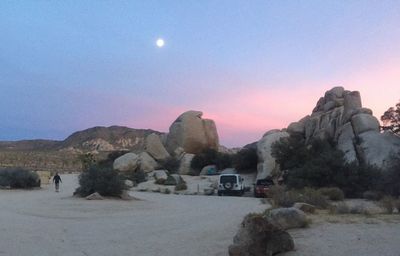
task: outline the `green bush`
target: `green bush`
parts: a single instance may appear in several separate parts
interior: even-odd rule
[[[177,159],[173,157],[169,157],[164,160],[160,161],[160,166],[164,169],[169,171],[169,173],[174,174],[172,173],[177,173],[180,165],[180,161]]]
[[[136,184],[138,184],[147,180],[147,175],[143,170],[137,169],[139,170],[132,170],[126,171],[122,174],[120,175],[125,179],[127,179],[132,181]]]
[[[231,158],[233,158],[232,162],[235,169],[241,172],[252,172],[257,169],[258,158],[257,154],[257,150],[254,148],[245,148],[243,149],[242,149]]]
[[[29,188],[40,187],[40,179],[37,173],[28,170],[17,168],[8,168],[6,169],[1,169],[0,172],[0,186],[14,188],[22,188],[24,189]]]
[[[120,197],[122,193],[126,188],[124,180],[120,174],[116,171],[110,168],[100,167],[96,165],[93,165],[79,175],[79,186],[74,193],[80,196],[85,197],[97,191],[100,195],[105,196]]]
[[[177,185],[177,182],[173,176],[169,175],[166,180],[165,179],[164,185],[173,185],[173,186]]]
[[[332,187],[328,188],[320,188],[318,191],[323,195],[329,198],[330,200],[335,201],[342,201],[344,198],[344,192],[339,188],[335,187]]]
[[[378,189],[384,193],[391,196],[395,197],[399,197],[400,195],[400,152],[397,154],[392,156],[392,160],[389,164],[389,165],[388,169],[384,172],[381,179],[379,179]]]
[[[288,187],[298,189],[306,187],[313,187],[317,188],[324,187],[337,187],[343,190],[347,197],[361,197],[363,192],[373,189],[381,176],[380,170],[374,167],[366,165],[353,163],[347,164],[344,158],[344,153],[336,148],[333,142],[328,140],[321,140],[317,139],[307,143],[305,142],[304,138],[292,136],[280,140],[272,145],[272,154],[283,170],[288,170],[284,176],[285,181]]]
[[[310,188],[304,188],[303,190],[298,193],[302,194],[303,200],[302,202],[310,204],[323,209],[327,208],[329,205],[329,204],[325,196],[317,190]]]

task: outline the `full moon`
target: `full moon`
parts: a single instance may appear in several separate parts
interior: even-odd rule
[[[165,43],[163,39],[162,38],[158,38],[160,39],[157,39],[156,43],[157,47],[162,48],[163,47]]]

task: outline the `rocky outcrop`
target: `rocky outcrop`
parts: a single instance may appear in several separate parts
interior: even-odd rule
[[[134,153],[128,153],[121,156],[114,160],[113,167],[115,170],[124,171],[134,171],[138,167],[139,161],[139,156]]]
[[[257,143],[257,153],[259,161],[257,168],[257,179],[263,179],[268,177],[278,172],[279,172],[279,165],[275,162],[275,158],[272,155],[272,147],[271,149],[272,144],[282,138],[290,136],[287,132],[278,130],[272,130],[264,134],[263,138]]]
[[[198,111],[187,111],[179,116],[172,124],[169,129],[169,132],[167,136],[167,148],[169,152],[173,152],[179,147],[183,148],[184,152],[188,153],[195,154],[199,153],[205,149],[210,148],[218,150],[219,146],[219,141],[216,126],[213,120],[206,119],[202,119],[202,112]]]
[[[150,154],[154,159],[159,160],[164,160],[171,156],[170,155],[165,148],[158,134],[152,133],[146,137],[145,148],[146,152]]]
[[[137,129],[119,126],[113,126],[109,127],[95,127],[73,133],[69,137],[62,141],[42,140],[26,140],[10,142],[0,142],[0,167],[18,167],[34,171],[43,170],[53,172],[67,172],[78,171],[82,169],[82,165],[80,159],[83,154],[91,153],[95,156],[96,160],[101,160],[106,159],[109,153],[114,151],[141,152],[145,149],[145,140],[148,135],[153,134],[160,137],[164,137],[164,134],[153,130]]]
[[[275,225],[264,216],[258,215],[250,215],[252,214],[246,216],[241,224],[240,228],[233,240],[233,244],[229,246],[229,256],[259,256],[274,255],[278,253],[290,251],[294,249],[294,242],[290,234]]]
[[[158,164],[147,152],[143,152],[139,154],[138,164],[140,169],[146,173],[154,171],[158,166]]]
[[[301,135],[308,141],[316,138],[329,139],[333,141],[337,144],[337,148],[343,151],[347,162],[352,162],[372,164],[378,167],[383,167],[388,163],[391,158],[391,154],[400,150],[400,137],[390,133],[379,133],[379,121],[373,115],[370,109],[362,107],[362,102],[360,93],[356,91],[348,91],[341,87],[335,87],[325,93],[324,97],[320,98],[311,115],[305,117],[298,122],[292,123],[288,126],[287,133]]]
[[[191,170],[191,165],[192,159],[193,159],[195,155],[194,154],[190,154],[186,153],[185,155],[184,153],[180,161],[179,172],[179,174],[184,175],[190,174]]]

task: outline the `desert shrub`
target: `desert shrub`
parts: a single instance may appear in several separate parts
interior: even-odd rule
[[[110,168],[100,167],[96,165],[93,165],[79,175],[79,184],[80,186],[76,189],[75,194],[79,195],[84,197],[96,192],[103,196],[108,196],[119,197],[126,188],[124,181],[121,175],[116,171]]]
[[[380,200],[383,196],[381,192],[377,191],[372,191],[368,190],[363,193],[363,198],[369,200],[376,201]]]
[[[112,167],[115,160],[116,159],[121,156],[125,154],[131,152],[126,150],[121,150],[119,151],[114,151],[108,154],[106,158],[97,161],[97,165],[104,167]]]
[[[159,162],[160,166],[164,169],[169,171],[169,173],[174,174],[172,173],[177,173],[179,168],[180,163],[179,160],[173,157],[169,157]]]
[[[128,177],[128,179],[132,180],[134,183],[138,184],[147,180],[147,174],[142,170],[136,170],[135,172],[131,173]]]
[[[287,186],[290,188],[300,189],[306,187],[337,187],[343,190],[347,197],[360,197],[364,191],[374,189],[380,176],[380,170],[372,166],[354,163],[346,163],[343,152],[337,149],[332,141],[316,139],[308,143],[305,142],[304,138],[293,136],[288,137],[280,140],[272,145],[272,154],[282,169],[288,170],[284,176]]]
[[[350,208],[346,203],[342,202],[341,202],[336,205],[331,206],[329,210],[330,210],[330,213],[335,214],[346,214],[350,213]]]
[[[231,155],[224,153],[219,152],[213,149],[207,149],[194,156],[191,163],[191,168],[195,171],[192,173],[198,175],[203,167],[207,166],[208,165],[216,165],[218,169],[224,169],[232,166],[232,159]]]
[[[258,158],[257,154],[257,150],[254,148],[244,148],[239,151],[239,152],[232,156],[233,167],[237,170],[241,172],[252,172],[257,169]]]
[[[329,212],[333,214],[363,214],[368,216],[372,214],[371,213],[363,204],[358,204],[350,206],[344,202],[339,202],[338,204],[331,206],[330,207]]]
[[[187,184],[185,183],[180,183],[175,186],[175,191],[178,191],[187,190]]]
[[[273,186],[270,191],[272,201],[274,206],[279,207],[291,207],[297,202],[301,202],[313,205],[319,208],[325,208],[329,206],[327,199],[318,191],[314,189],[309,188],[305,188],[301,190],[291,190],[285,191],[284,187],[278,186]]]
[[[317,190],[321,193],[321,194],[325,196],[329,199],[333,201],[342,201],[344,198],[344,192],[339,188],[335,187],[331,187],[329,188],[321,188]]]
[[[400,215],[400,198],[394,201],[394,206],[397,210]]]
[[[392,214],[395,208],[396,208],[396,204],[395,206],[397,200],[390,196],[385,196],[379,201],[379,205],[383,208],[385,209],[386,213],[391,214]]]
[[[378,189],[384,193],[385,194],[395,197],[399,197],[400,195],[400,152],[397,154],[393,154],[392,159],[387,169],[382,175],[383,177],[379,180]]]
[[[157,179],[156,179],[154,183],[160,185],[164,185],[166,180],[167,179],[161,178]]]
[[[170,194],[171,192],[171,190],[167,188],[164,190],[164,194]]]
[[[80,163],[81,161],[82,169],[83,171],[88,170],[91,166],[95,165],[96,161],[95,156],[91,153],[88,153],[84,154],[78,156]]]
[[[177,185],[177,181],[176,180],[173,176],[169,175],[166,180],[165,179],[164,185]]]
[[[8,168],[6,169],[1,169],[0,172],[0,186],[14,188],[24,188],[22,189],[29,188],[40,187],[40,179],[37,173],[28,170],[17,168]]]

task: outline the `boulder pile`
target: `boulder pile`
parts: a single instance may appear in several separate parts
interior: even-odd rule
[[[270,175],[280,167],[275,165],[275,160],[271,155],[271,145],[276,141],[283,137],[291,135],[302,136],[306,142],[316,138],[333,140],[336,144],[338,149],[343,151],[347,162],[355,162],[361,164],[365,164],[374,165],[381,168],[388,164],[393,154],[400,150],[400,137],[388,132],[381,133],[379,121],[373,115],[372,110],[363,107],[361,97],[359,91],[350,91],[346,90],[342,87],[335,87],[326,92],[324,96],[319,99],[311,114],[306,116],[298,121],[291,123],[285,130],[274,130],[266,133],[257,145],[259,161],[258,172],[258,178],[264,178]]]

